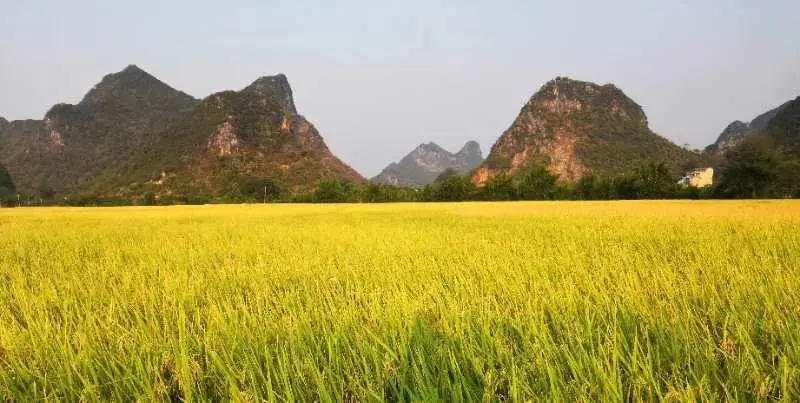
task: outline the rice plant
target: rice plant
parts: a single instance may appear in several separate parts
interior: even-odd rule
[[[21,401],[431,401],[638,401],[799,400],[800,387],[800,203],[791,201],[702,202],[652,202],[636,201],[354,205],[261,205],[88,209],[0,209],[0,400]]]

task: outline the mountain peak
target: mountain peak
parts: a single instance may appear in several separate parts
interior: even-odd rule
[[[786,103],[780,107],[778,112],[765,124],[766,128],[766,133],[773,138],[782,151],[795,157],[800,157],[800,95],[796,98]]]
[[[467,141],[464,145],[455,155],[465,156],[469,155],[474,156],[478,156],[476,157],[482,158],[482,152],[479,144],[475,141]]]
[[[646,127],[648,123],[642,107],[632,100],[620,89],[613,84],[598,85],[592,82],[577,80],[566,77],[557,77],[544,84],[531,98],[528,107],[559,115],[567,115],[592,111],[603,113],[610,112],[611,117],[633,122]]]
[[[182,92],[176,90],[135,65],[131,64],[118,72],[105,75],[100,82],[87,93],[79,104],[81,106],[87,106],[105,104],[114,104],[127,103],[136,99],[140,100],[146,98],[154,99],[173,98],[179,98],[185,101],[195,100],[194,98]]]
[[[443,153],[447,153],[447,151],[436,143],[431,141],[432,142],[423,143],[419,144],[415,150],[415,151],[420,152],[430,152]]]
[[[486,160],[473,174],[473,181],[478,184],[484,184],[497,174],[518,175],[533,166],[543,166],[563,180],[573,182],[578,180],[586,174],[609,175],[624,174],[648,162],[664,162],[674,169],[680,169],[680,165],[695,158],[692,154],[651,131],[648,127],[646,115],[641,107],[613,84],[602,85],[563,77],[557,77],[543,85],[530,99],[510,126],[493,146]]]
[[[272,76],[264,76],[259,78],[249,85],[245,90],[255,91],[263,95],[275,99],[288,113],[297,114],[296,107],[293,98],[293,93],[287,78],[284,74],[280,73]]]
[[[340,179],[361,183],[363,177],[331,153],[322,136],[312,123],[296,113],[288,80],[284,74],[259,78],[244,90],[216,92],[200,101],[174,89],[135,65],[129,65],[121,70],[104,76],[77,105],[57,104],[39,121],[14,123],[0,133],[0,161],[13,169],[17,186],[31,193],[44,184],[64,195],[82,193],[105,196],[138,197],[147,192],[172,197],[240,195],[244,185],[259,181],[270,181],[288,193],[312,188],[323,179]]]
[[[483,161],[478,143],[470,141],[457,153],[451,153],[434,142],[422,143],[398,162],[390,163],[374,180],[378,182],[399,186],[410,186],[414,187],[423,186],[434,182],[441,173],[449,169],[461,174],[466,174],[476,167]]]
[[[138,74],[143,73],[148,74],[142,69],[135,64],[132,64],[128,65],[122,70],[118,73],[117,74],[123,73],[128,74]]]
[[[740,120],[736,120],[732,122],[723,130],[726,132],[735,131],[746,130],[749,128],[749,124],[741,121]]]
[[[707,147],[704,151],[713,155],[717,154],[721,154],[734,147],[745,138],[753,134],[766,130],[769,123],[771,121],[784,110],[788,107],[791,102],[790,101],[757,116],[748,123],[738,120],[731,122],[720,134],[715,142]]]

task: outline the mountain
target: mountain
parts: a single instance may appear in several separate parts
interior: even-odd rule
[[[78,105],[57,104],[48,111],[43,120],[14,121],[0,135],[0,161],[5,162],[17,181],[18,188],[25,192],[34,192],[43,187],[50,188],[61,194],[68,194],[85,190],[109,170],[126,161],[155,134],[181,119],[199,102],[194,98],[165,84],[136,66],[132,65],[117,73],[107,75],[85,95]]]
[[[143,145],[130,161],[100,181],[93,189],[95,193],[119,195],[140,195],[148,192],[169,196],[204,195],[214,197],[241,192],[253,183],[271,183],[285,190],[301,190],[311,188],[323,179],[339,179],[360,182],[364,180],[359,174],[332,154],[314,125],[297,113],[287,76],[279,75],[260,78],[241,91],[224,91],[213,94],[202,100],[187,114]]]
[[[486,160],[473,174],[473,183],[482,184],[499,173],[516,175],[535,165],[543,165],[563,180],[574,182],[589,173],[604,175],[623,174],[648,163],[664,163],[676,173],[681,173],[698,163],[699,156],[674,144],[649,129],[647,119],[641,107],[612,84],[601,85],[559,77],[547,83],[531,97],[512,124],[493,146]]]
[[[243,186],[270,181],[286,190],[311,188],[323,178],[363,181],[359,174],[332,155],[316,128],[296,111],[290,84],[284,75],[262,77],[241,91],[222,91],[200,101],[173,88],[132,64],[119,72],[105,76],[77,105],[59,104],[52,107],[42,120],[0,121],[0,161],[6,164],[21,193],[54,192],[59,196],[82,194],[137,197],[151,192],[157,195],[201,194],[213,197],[240,191]]]
[[[775,140],[776,145],[785,153],[800,159],[800,96],[793,100],[786,103],[780,109],[768,122],[764,131]]]
[[[748,135],[759,132],[764,131],[767,127],[770,121],[789,105],[789,102],[761,114],[748,123],[738,120],[731,123],[726,127],[715,142],[707,147],[704,152],[709,155],[720,155],[732,148]]]
[[[373,179],[374,181],[398,186],[417,187],[431,183],[443,172],[448,169],[453,169],[462,174],[468,174],[483,162],[482,153],[477,142],[469,141],[457,153],[451,153],[434,143],[421,144],[398,162],[392,163]]]

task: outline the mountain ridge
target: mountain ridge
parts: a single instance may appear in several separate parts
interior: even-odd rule
[[[343,179],[358,183],[364,180],[357,172],[332,154],[316,128],[302,115],[297,114],[288,81],[283,74],[261,77],[240,91],[221,91],[204,98],[188,115],[161,133],[143,148],[130,164],[104,180],[94,188],[96,192],[125,196],[146,193],[168,196],[191,194],[213,197],[239,193],[246,182],[267,182],[292,191],[307,189],[324,179]]]
[[[161,131],[191,109],[198,101],[190,96],[174,89],[134,65],[130,65],[121,71],[105,75],[96,85],[91,88],[77,104],[58,103],[51,107],[45,114],[42,120],[15,121],[5,130],[0,143],[0,158],[8,167],[21,190],[31,193],[43,188],[53,189],[61,194],[72,194],[86,189],[107,170],[127,160],[131,155],[130,150],[140,147],[148,134]]]
[[[222,160],[241,149],[251,151],[256,143],[270,141],[268,133],[275,134],[273,140],[282,138],[277,134],[288,135],[289,141],[277,142],[285,148],[258,144],[259,152],[248,153],[251,166],[260,164],[264,178],[279,175],[265,174],[266,165],[256,161],[287,153],[297,157],[295,161],[279,158],[284,163],[274,169],[286,171],[286,176],[297,172],[291,164],[304,167],[297,180],[282,180],[294,188],[299,180],[309,180],[305,187],[313,186],[316,181],[329,177],[360,181],[363,177],[332,155],[316,128],[297,112],[291,88],[285,74],[260,77],[241,91],[222,91],[200,100],[172,87],[135,65],[128,65],[123,70],[105,75],[77,104],[57,103],[46,112],[43,119],[0,123],[0,158],[18,182],[20,191],[34,193],[46,187],[63,196],[83,194],[141,197],[142,191],[164,193],[168,186],[137,186],[134,192],[128,185],[138,182],[125,175],[141,174],[150,157],[161,155],[162,159],[179,165],[198,155],[196,145]],[[216,195],[220,192],[205,185],[186,190]],[[167,183],[171,181],[156,177],[142,183]],[[208,168],[195,173],[221,174],[221,170]],[[182,185],[204,182],[186,179]],[[160,145],[167,145],[166,149],[153,151]],[[214,178],[207,183],[220,183]]]
[[[800,158],[800,95],[794,99],[789,101],[781,106],[779,111],[767,122],[764,131],[767,135],[772,137],[781,151],[796,158]]]
[[[373,181],[397,186],[419,187],[432,183],[443,172],[450,169],[462,174],[467,174],[481,163],[483,159],[479,144],[474,141],[468,141],[455,153],[450,152],[434,142],[422,143],[398,161],[391,163],[372,179]]]
[[[749,135],[764,131],[767,127],[770,121],[789,105],[791,101],[788,101],[757,116],[748,122],[737,120],[732,122],[720,133],[715,142],[705,148],[704,153],[711,155],[720,155],[733,148],[743,139]]]

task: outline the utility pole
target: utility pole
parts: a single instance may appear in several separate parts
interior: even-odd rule
[[[267,192],[267,187],[265,184],[264,189],[264,199],[263,203],[266,204]]]

